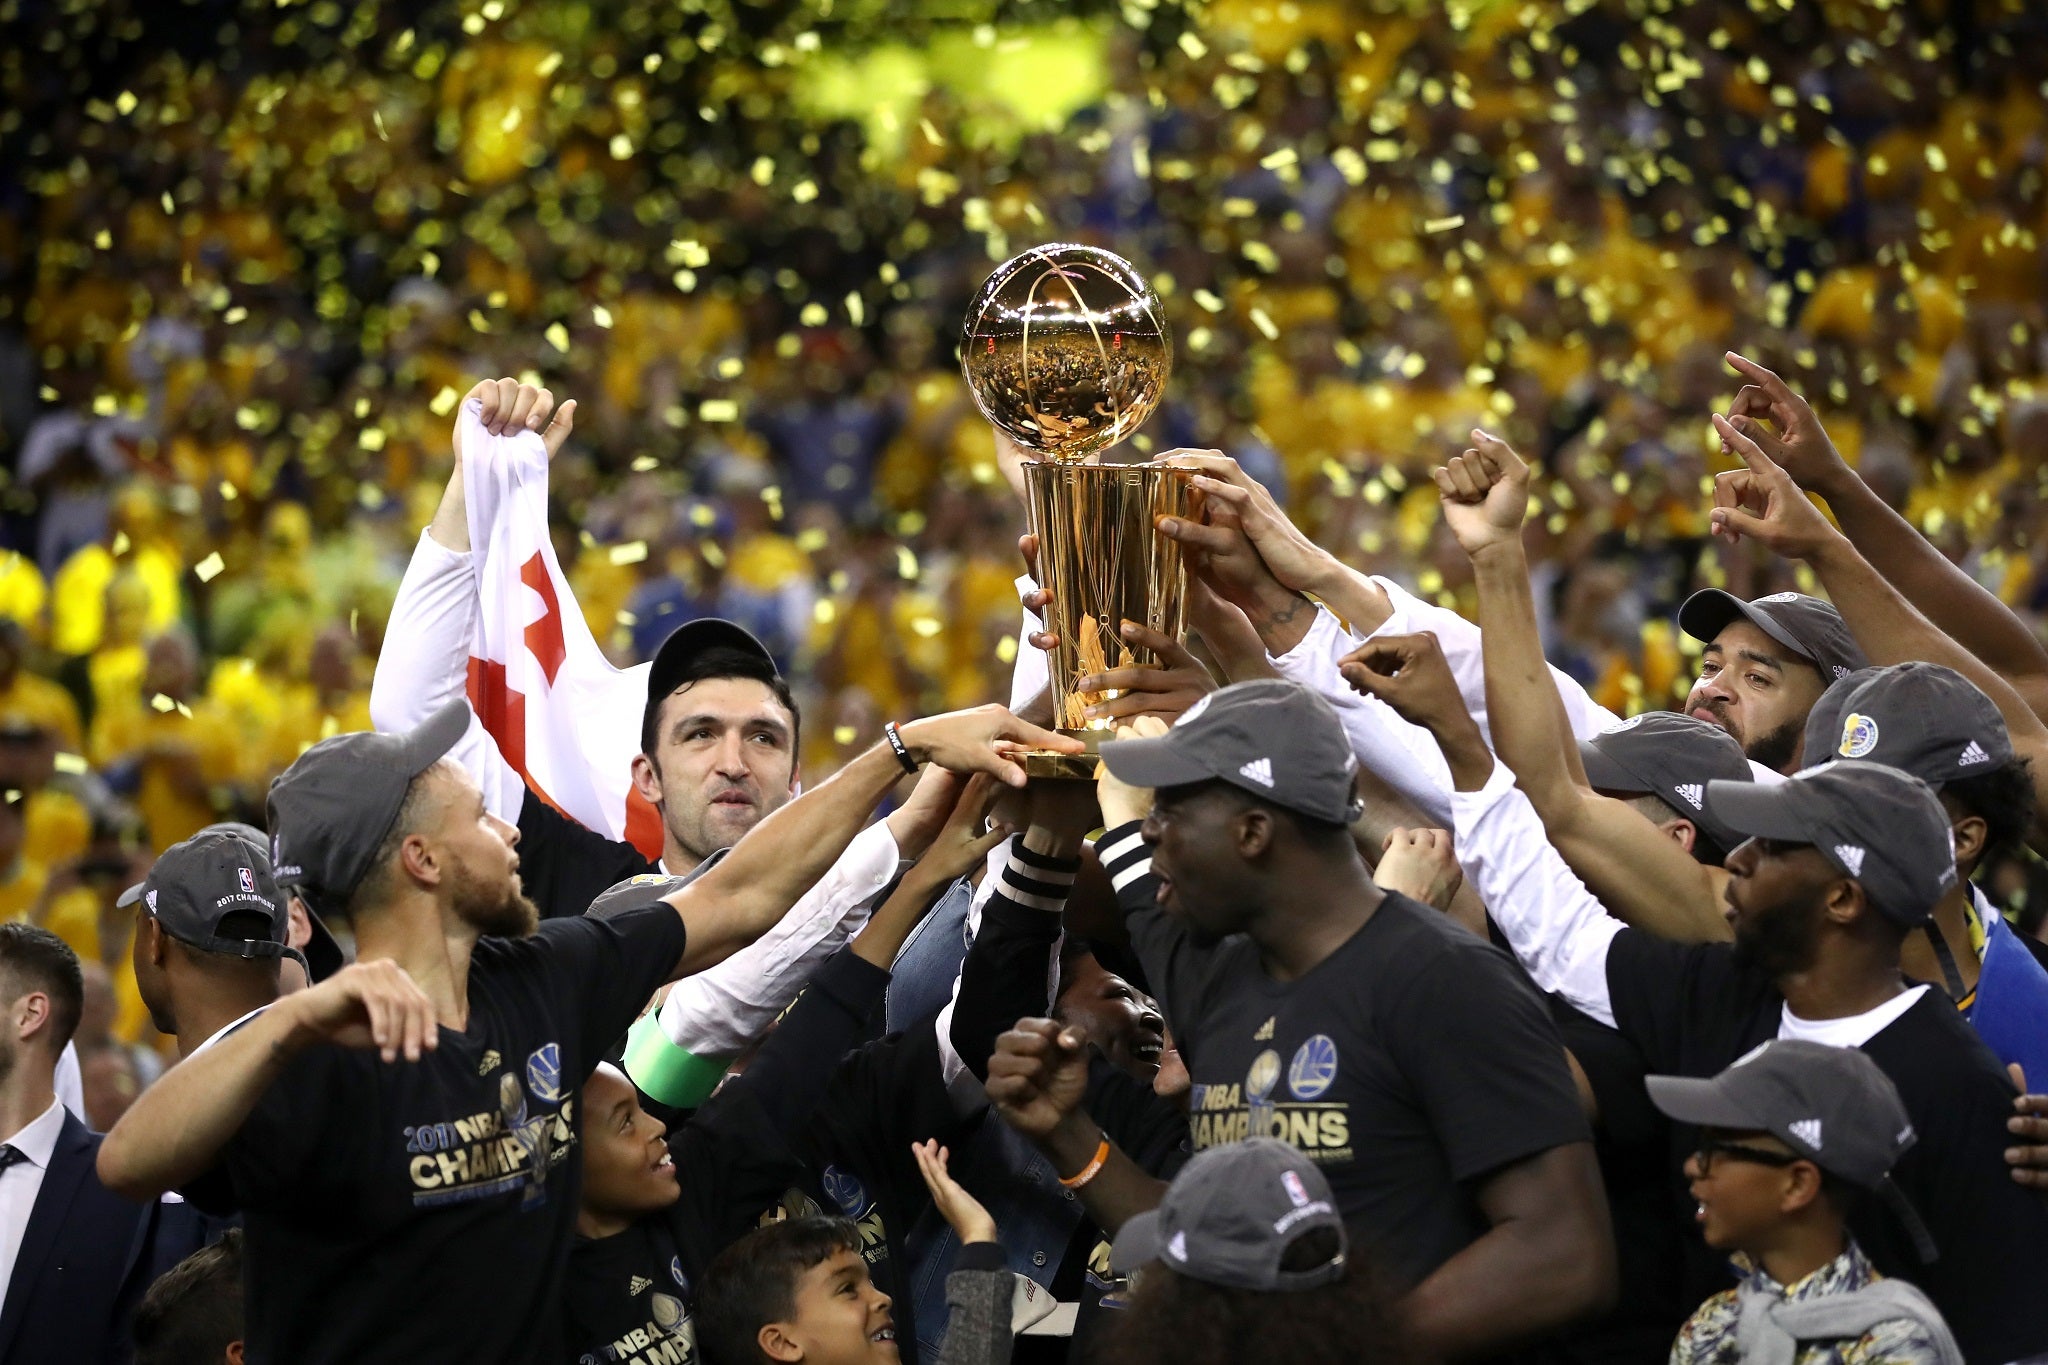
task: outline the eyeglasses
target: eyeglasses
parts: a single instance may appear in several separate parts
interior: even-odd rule
[[[1798,1154],[1765,1149],[1723,1139],[1703,1137],[1694,1152],[1701,1177],[1710,1176],[1714,1160],[1717,1156],[1740,1162],[1782,1169],[1806,1159]]]

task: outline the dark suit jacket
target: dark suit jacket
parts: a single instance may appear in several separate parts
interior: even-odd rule
[[[121,1299],[124,1277],[145,1208],[108,1191],[98,1180],[94,1165],[101,1140],[68,1111],[28,1222],[0,1312],[0,1365],[33,1365],[61,1361],[91,1365],[128,1358]]]

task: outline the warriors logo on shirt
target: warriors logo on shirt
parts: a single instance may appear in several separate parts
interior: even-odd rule
[[[821,1175],[821,1184],[825,1193],[859,1229],[862,1241],[862,1255],[872,1266],[887,1257],[886,1231],[878,1205],[856,1176],[834,1165],[827,1165]]]
[[[550,1041],[529,1055],[525,1070],[528,1087],[537,1100],[550,1104],[558,1102],[560,1098],[560,1061],[558,1044]]]
[[[1307,1039],[1294,1053],[1288,1072],[1288,1089],[1296,1100],[1311,1101],[1318,1099],[1329,1089],[1337,1074],[1338,1056],[1336,1045],[1327,1035],[1317,1034]]]

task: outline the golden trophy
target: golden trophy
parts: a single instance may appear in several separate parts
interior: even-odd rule
[[[1027,251],[1001,265],[981,288],[962,327],[962,369],[981,413],[1016,444],[1043,457],[1023,463],[1031,532],[1037,536],[1039,581],[1054,594],[1046,625],[1060,640],[1049,661],[1054,727],[1089,744],[1085,756],[1032,752],[1023,763],[1032,777],[1093,778],[1096,745],[1111,732],[1110,721],[1089,722],[1083,708],[1116,693],[1082,693],[1073,684],[1083,676],[1158,659],[1122,639],[1120,624],[1130,619],[1176,639],[1182,630],[1186,577],[1179,546],[1154,532],[1157,517],[1194,515],[1190,471],[1160,465],[1091,463],[1091,457],[1134,433],[1160,402],[1171,366],[1173,345],[1156,293],[1130,263],[1097,247],[1054,243]]]

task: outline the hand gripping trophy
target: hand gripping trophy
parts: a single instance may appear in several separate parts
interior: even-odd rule
[[[983,414],[1016,444],[1040,456],[1023,465],[1031,530],[1038,537],[1040,584],[1054,594],[1047,627],[1060,637],[1050,662],[1053,727],[1089,743],[1088,755],[1028,754],[1024,765],[1032,777],[1090,778],[1095,766],[1094,747],[1111,731],[1109,721],[1089,723],[1083,708],[1114,693],[1077,692],[1074,680],[1120,666],[1157,663],[1150,652],[1122,640],[1121,622],[1132,620],[1174,638],[1182,631],[1186,577],[1179,546],[1153,529],[1159,516],[1196,516],[1189,470],[1159,465],[1091,463],[1092,456],[1133,434],[1158,405],[1171,367],[1172,343],[1156,293],[1129,262],[1093,246],[1054,244],[1028,250],[998,267],[979,292],[962,326],[962,366],[970,391]]]

